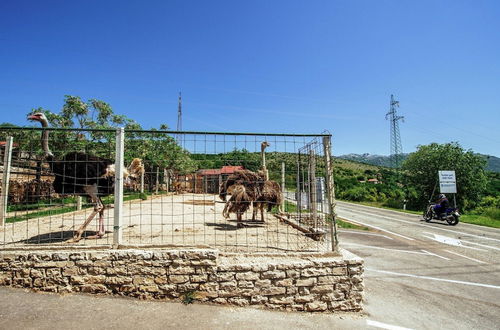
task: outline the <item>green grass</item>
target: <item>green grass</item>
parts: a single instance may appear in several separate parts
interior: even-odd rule
[[[418,215],[422,214],[423,210],[422,211],[406,210],[402,210],[404,209],[390,207],[383,205],[383,202],[367,202],[365,201],[361,202],[357,202],[345,200],[341,201],[357,204],[368,206],[396,211],[397,211],[410,214],[418,214]]]
[[[23,211],[27,211],[34,210],[42,208],[53,207],[54,205],[65,204],[71,204],[76,202],[76,198],[74,197],[67,197],[65,198],[61,198],[45,200],[42,200],[36,203],[32,204],[25,204],[9,205],[7,208],[7,212]]]
[[[464,215],[461,215],[460,220],[461,222],[478,225],[489,227],[498,228],[500,228],[500,220],[492,218],[486,215],[479,215],[468,214]]]
[[[286,200],[285,201],[284,212],[294,213],[298,213],[299,211],[297,204],[290,202]],[[306,213],[311,212],[307,209],[303,209],[302,212],[304,213]]]
[[[298,209],[296,204],[290,202],[285,200],[284,211],[285,212],[294,213],[298,212]]]
[[[366,231],[371,230],[367,227],[358,225],[348,221],[344,219],[338,218],[336,222],[337,222],[337,225],[339,228],[348,229],[362,230]]]
[[[7,223],[11,223],[16,222],[27,220],[40,217],[51,216],[65,213],[72,212],[76,210],[76,206],[67,206],[69,207],[64,207],[60,208],[47,210],[36,212],[31,213],[20,216],[8,217],[6,220]]]
[[[10,223],[23,221],[35,218],[57,215],[76,211],[77,209],[75,205],[61,207],[57,208],[55,202],[59,201],[62,204],[76,204],[76,197],[70,197],[68,198],[53,200],[49,203],[45,201],[35,204],[12,205],[8,212],[19,211],[36,210],[36,209],[49,207],[53,207],[55,208],[40,211],[18,216],[8,217],[5,222]],[[123,200],[127,201],[139,199],[146,200],[149,194],[143,193],[132,193],[124,196]],[[114,204],[114,196],[112,195],[102,199],[105,205]],[[84,203],[81,208],[88,208],[92,207],[92,204]],[[15,206],[19,206],[19,208],[15,208]]]
[[[191,304],[197,299],[197,295],[196,291],[188,291],[183,294],[181,300],[182,298],[182,303],[188,305],[186,304]]]
[[[337,226],[340,228],[348,229],[365,230],[369,230],[369,228],[364,226],[360,226],[353,223],[347,221],[343,219],[337,218]],[[298,210],[297,205],[288,201],[285,201],[285,212],[294,213],[298,212]],[[273,213],[277,213],[278,212],[277,208],[273,209]],[[308,210],[304,210],[304,212],[308,212]]]
[[[127,201],[139,199],[146,200],[150,194],[146,193],[130,193],[132,194],[124,195],[123,200],[123,201]],[[110,195],[103,198],[102,199],[104,205],[114,204],[114,195]]]

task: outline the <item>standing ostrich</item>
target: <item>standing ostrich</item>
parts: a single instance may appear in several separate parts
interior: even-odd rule
[[[95,156],[80,152],[71,152],[66,154],[60,159],[56,159],[50,150],[48,145],[49,137],[49,130],[43,130],[41,141],[45,157],[50,166],[51,171],[55,177],[53,184],[55,192],[62,195],[85,195],[89,197],[94,205],[94,210],[76,232],[71,242],[79,242],[85,229],[94,217],[99,214],[98,234],[86,238],[93,239],[101,238],[105,234],[104,223],[104,207],[101,197],[109,195],[114,192],[114,186],[115,166],[111,160]],[[48,128],[48,121],[45,115],[41,111],[28,116],[28,120],[37,121],[41,123],[42,127]],[[124,170],[124,178],[128,178],[128,172]]]
[[[236,213],[237,217],[237,227],[243,227],[242,219],[242,215],[250,208],[250,204],[255,201],[258,195],[260,195],[263,188],[264,180],[263,176],[254,172],[247,170],[240,170],[235,172],[227,178],[227,180],[221,184],[219,196],[225,202],[227,198],[227,194],[231,194],[231,198],[227,201],[223,211],[223,216],[228,219],[231,213]]]
[[[265,180],[269,180],[269,173],[266,166],[265,149],[270,145],[267,141],[263,141],[261,144],[261,171],[263,172]]]
[[[267,212],[270,212],[274,206],[278,206],[280,213],[281,211],[282,195],[280,186],[276,181],[268,180],[263,183],[262,189],[253,203],[253,209],[252,220],[255,221],[257,211],[260,210],[261,218],[261,222],[264,222],[264,210],[267,206]]]
[[[276,182],[269,179],[269,174],[266,165],[265,153],[265,149],[271,145],[266,141],[261,143],[261,172],[265,180],[255,199],[253,203],[253,208],[252,221],[255,221],[256,214],[259,209],[261,216],[261,221],[264,222],[264,210],[267,205],[267,211],[270,212],[273,206],[278,205],[279,208],[281,208],[282,196],[281,189],[280,185]]]

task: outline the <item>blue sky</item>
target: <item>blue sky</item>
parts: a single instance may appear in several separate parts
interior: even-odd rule
[[[294,133],[319,133],[326,129],[333,133],[333,151],[335,155],[354,153],[389,154],[389,122],[385,120],[391,93],[400,101],[399,113],[405,117],[405,122],[400,124],[403,152],[413,152],[418,144],[458,142],[464,147],[482,153],[500,156],[500,1],[411,1],[400,0],[388,1],[22,1],[1,0],[0,5],[0,106],[1,120],[23,125],[27,111],[38,106],[59,112],[65,94],[101,99],[111,104],[115,112],[129,116],[148,128],[165,123],[175,130],[178,91],[183,93],[183,130],[203,131]]]

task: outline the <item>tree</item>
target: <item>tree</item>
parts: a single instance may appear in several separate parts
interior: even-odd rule
[[[56,158],[69,151],[81,151],[107,158],[114,158],[115,148],[115,132],[110,130],[120,127],[130,130],[136,130],[136,132],[126,132],[125,141],[125,158],[126,164],[136,157],[142,158],[148,171],[158,166],[183,173],[195,171],[195,166],[188,152],[178,145],[174,139],[166,133],[140,132],[142,128],[136,121],[124,115],[116,114],[108,103],[95,99],[91,99],[85,102],[78,96],[66,95],[64,105],[59,113],[54,113],[49,110],[41,108],[32,109],[30,113],[41,112],[45,113],[51,127],[58,128],[72,128],[81,130],[67,130],[51,132],[50,145]],[[40,132],[29,131],[30,139],[15,139],[19,141],[23,140],[26,145],[24,150],[33,150],[41,155],[40,140]],[[167,130],[168,126],[160,123],[160,129]]]
[[[450,142],[452,143],[442,144],[433,143],[429,145],[419,146],[417,151],[410,154],[408,158],[403,162],[402,169],[405,175],[405,181],[409,188],[414,189],[419,193],[416,198],[413,196],[410,202],[423,207],[431,196],[434,186],[438,193],[438,170],[454,170],[456,174],[457,186],[457,202],[460,207],[465,210],[474,208],[480,201],[483,194],[486,188],[487,180],[485,173],[486,162],[482,157],[475,154],[470,150],[465,151],[457,142]]]

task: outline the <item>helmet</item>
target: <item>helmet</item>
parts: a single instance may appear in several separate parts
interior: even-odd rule
[[[443,194],[441,194],[437,197],[440,199],[446,198],[447,197]]]

